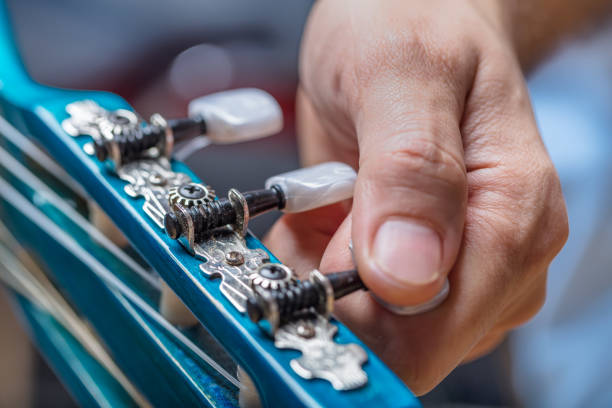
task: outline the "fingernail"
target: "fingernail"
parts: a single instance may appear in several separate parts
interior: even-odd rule
[[[375,237],[373,248],[373,259],[376,265],[377,272],[383,275],[382,277],[402,285],[424,285],[432,282],[439,277],[441,262],[441,244],[439,236],[435,231],[422,224],[403,218],[393,218],[386,221],[379,229]]]

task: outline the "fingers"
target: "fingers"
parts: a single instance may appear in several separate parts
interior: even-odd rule
[[[528,268],[522,275],[535,277],[527,283],[533,290],[505,292],[502,282],[508,280],[502,277],[517,273],[506,261],[508,255],[488,234],[470,230],[470,240],[482,243],[464,248],[451,277],[451,291],[448,299],[437,308],[424,314],[407,317],[395,315],[379,305],[368,292],[357,292],[336,302],[334,314],[352,330],[404,380],[411,389],[418,395],[428,392],[458,364],[478,357],[490,351],[501,341],[509,329],[534,313],[542,301],[542,277],[546,273],[537,266]],[[353,263],[348,246],[350,240],[352,215],[349,215],[340,226],[325,251],[320,267],[323,272],[331,272],[353,268]],[[494,250],[499,251],[493,257]]]
[[[297,132],[300,158],[302,165],[307,166],[329,161],[340,161],[348,164],[356,168],[358,164],[358,151],[356,143],[353,137],[340,136],[328,127],[326,128],[321,122],[323,115],[316,111],[311,101],[300,87],[297,92],[296,103],[296,108]]]
[[[547,266],[567,237],[567,220],[558,180],[539,138],[522,82],[509,74],[497,79],[497,87],[485,80],[472,91],[472,98],[482,98],[479,107],[470,106],[463,121],[463,137],[469,151],[465,152],[469,168],[470,192],[465,219],[462,246],[449,278],[451,288],[449,298],[436,309],[422,315],[407,317],[394,316],[374,302],[367,293],[357,293],[338,302],[336,313],[419,394],[427,392],[456,366],[467,359],[475,358],[492,349],[509,329],[523,322],[534,314],[543,302]],[[331,241],[324,255],[321,267],[324,271],[340,270],[350,265],[350,257],[342,254],[348,244],[351,226],[347,218]],[[381,202],[361,194],[358,185],[351,218],[354,244],[358,222],[364,224],[367,208],[357,212],[360,204],[370,199],[370,206]],[[433,200],[421,211],[437,205],[436,212],[444,214],[444,207]],[[370,164],[362,158],[360,177]],[[444,187],[433,196],[444,196]],[[503,84],[505,98],[498,97]],[[421,195],[421,200],[432,200],[428,195]],[[382,198],[393,197],[394,189]],[[493,108],[484,101],[494,101]],[[387,179],[395,181],[391,175],[386,175]],[[452,215],[442,220],[452,220]]]
[[[318,267],[322,256],[332,236],[347,214],[351,203],[342,202],[329,206],[297,214],[286,214],[277,221],[264,239],[265,245],[284,263],[288,264],[300,276]]]
[[[432,388],[459,363],[492,348],[506,330],[530,317],[542,305],[543,293],[540,287],[550,262],[567,237],[567,219],[558,179],[538,134],[520,70],[506,44],[486,34],[487,26],[481,26],[473,37],[439,36],[454,21],[446,21],[430,33],[427,24],[415,25],[415,31],[396,12],[368,27],[367,34],[354,41],[322,41],[340,33],[352,33],[375,20],[380,5],[374,2],[365,21],[353,16],[330,31],[311,23],[310,35],[321,38],[305,50],[302,68],[302,83],[318,112],[310,105],[308,117],[320,119],[302,127],[302,147],[308,145],[308,161],[328,160],[330,156],[355,165],[354,161],[337,157],[347,152],[358,158],[358,176],[351,215],[342,223],[323,255],[321,270],[329,272],[353,267],[347,245],[352,235],[358,269],[368,288],[385,301],[399,305],[413,305],[428,300],[440,290],[447,274],[450,282],[450,297],[437,308],[420,316],[402,317],[391,314],[363,291],[338,301],[336,313],[420,395]],[[471,54],[470,43],[477,43],[476,62],[463,58]],[[358,153],[346,147],[352,136],[357,138]],[[338,6],[337,2],[322,3],[317,7],[320,13],[325,4]],[[385,28],[382,33],[371,32],[377,26]],[[324,139],[304,135],[310,131]]]
[[[453,89],[448,90],[448,83],[431,81],[427,87],[417,81],[392,78],[372,85],[363,95],[361,112],[357,122],[360,156],[360,165],[354,196],[352,236],[361,277],[369,288],[382,299],[395,305],[413,305],[429,300],[438,293],[455,261],[460,246],[467,200],[467,185],[462,143],[459,127],[462,107]]]
[[[332,29],[324,23],[338,6],[337,2],[323,2],[316,7],[305,34],[306,44],[302,50],[301,81],[308,98],[299,97],[300,114],[307,114],[300,121],[301,146],[308,161],[333,158],[357,165],[359,173],[354,198],[353,240],[358,267],[363,280],[372,291],[387,302],[401,306],[418,304],[433,298],[439,291],[456,258],[460,244],[467,198],[466,174],[459,126],[463,111],[463,103],[470,87],[478,57],[476,49],[456,36],[441,37],[411,25],[413,14],[401,8],[403,18],[389,18],[391,8],[382,13],[378,3],[368,3],[366,12],[368,28],[387,27],[384,33],[336,42],[325,41],[322,32],[333,36],[356,29],[355,22],[365,17],[362,10],[351,11],[351,18],[331,22]],[[356,136],[358,152],[354,150]]]

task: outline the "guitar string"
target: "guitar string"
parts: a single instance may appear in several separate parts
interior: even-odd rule
[[[87,266],[97,276],[122,295],[133,303],[158,325],[166,330],[193,353],[236,387],[240,388],[240,381],[229,373],[207,354],[184,335],[120,280],[94,257],[85,250],[71,237],[34,206],[7,182],[0,177],[0,195],[16,209],[42,228],[60,244],[72,253]],[[0,156],[7,153],[0,147]]]
[[[42,167],[56,178],[60,180],[76,193],[81,196],[88,198],[88,194],[75,179],[31,141],[28,137],[23,134],[5,119],[4,117],[0,116],[0,133],[8,140],[29,156],[34,162]]]
[[[85,231],[96,241],[127,264],[132,269],[156,289],[161,292],[161,284],[123,251],[119,248],[86,219],[69,205],[60,197],[0,146],[0,161],[12,174],[31,187],[48,201]],[[240,382],[219,365],[219,369],[215,368],[216,362],[189,339],[176,329],[162,316],[158,313],[158,318],[151,318],[167,330],[202,360],[214,368],[234,386],[240,387]],[[4,137],[7,130],[11,133],[10,142],[19,141],[19,145],[29,149],[25,152],[33,161],[37,157],[47,158],[46,162],[58,166],[22,134],[0,115],[0,135]],[[169,327],[164,327],[162,321],[166,322]],[[46,164],[38,163],[45,169]],[[63,172],[62,168],[58,167]]]
[[[24,166],[2,149],[0,153],[2,157],[2,162],[18,170],[11,173],[35,189],[38,194],[44,194],[45,198],[73,221],[99,244],[118,258],[155,289],[161,292],[161,286],[158,279],[154,277],[102,233],[86,219],[36,177]],[[72,180],[71,184],[76,182],[45,154],[0,115],[0,135],[5,137],[19,147],[24,148],[23,152],[47,171],[61,175],[61,180]],[[40,158],[45,158],[39,163]],[[61,169],[58,174],[57,168]]]
[[[198,137],[178,145],[177,145],[173,151],[173,157],[177,160],[183,162],[192,155],[198,151],[207,147],[213,143],[208,137]]]
[[[0,277],[6,285],[55,318],[111,375],[124,389],[139,406],[146,407],[151,406],[145,398],[124,374],[104,348],[100,341],[55,288],[46,276],[20,246],[16,244],[5,226],[0,221],[0,240],[5,244],[0,246]],[[26,257],[30,267],[26,267],[15,255],[17,252]]]

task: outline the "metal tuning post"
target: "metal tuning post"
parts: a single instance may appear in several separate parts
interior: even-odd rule
[[[251,218],[271,210],[284,208],[284,197],[281,190],[274,186],[269,189],[258,190],[242,193],[234,189],[229,190],[228,197],[214,201],[194,206],[188,209],[178,205],[173,206],[174,211],[166,214],[164,222],[166,233],[173,239],[177,239],[183,236],[193,235],[197,242],[215,229],[228,225],[232,226],[234,230],[244,236],[246,232],[249,220]],[[193,224],[193,234],[188,230]]]
[[[324,275],[316,269],[311,272],[308,280],[298,281],[292,278],[285,278],[288,274],[283,265],[273,264],[263,264],[251,278],[251,282],[254,294],[247,302],[247,313],[252,322],[256,323],[265,320],[269,323],[272,334],[283,324],[306,313],[314,311],[325,317],[329,317],[333,310],[333,301],[359,290],[366,289],[356,269]]]
[[[347,390],[359,388],[367,383],[368,378],[362,366],[368,359],[364,349],[355,344],[338,344],[332,340],[338,330],[329,320],[334,301],[357,290],[365,288],[356,270],[334,273],[325,275],[316,270],[312,271],[308,280],[298,282],[293,277],[290,269],[280,264],[263,264],[250,278],[252,294],[247,301],[246,308],[250,320],[257,323],[272,336],[276,347],[300,350],[303,356],[291,361],[292,368],[303,378],[324,378],[332,383],[333,387],[338,390]],[[267,322],[267,327],[261,324],[263,319]]]
[[[174,205],[174,211],[166,214],[164,223],[167,234],[175,240],[183,236],[192,237],[197,241],[203,239],[215,229],[229,225],[242,236],[246,233],[249,220],[271,210],[280,210],[286,212],[302,212],[344,200],[352,196],[356,174],[350,166],[336,162],[329,162],[297,170],[272,177],[265,182],[266,188],[242,193],[234,189],[230,190],[227,198],[195,206],[189,209]]]
[[[137,160],[161,157],[171,158],[176,143],[189,141],[199,137],[205,138],[211,143],[224,144],[237,143],[269,136],[280,131],[283,125],[283,116],[279,105],[271,95],[264,91],[252,88],[246,88],[207,95],[193,100],[189,105],[189,117],[165,120],[160,114],[154,114],[148,123],[144,123],[133,112],[126,110],[109,111],[89,100],[72,103],[65,108],[71,117],[63,121],[62,125],[65,131],[73,136],[88,134],[93,137],[93,144],[88,146],[88,151],[93,154],[101,161],[112,160],[116,169],[127,163]]]

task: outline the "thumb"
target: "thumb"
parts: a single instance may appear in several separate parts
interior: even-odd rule
[[[387,302],[401,306],[418,304],[433,298],[442,288],[447,275],[455,262],[461,243],[467,200],[467,183],[459,125],[462,108],[456,97],[435,92],[410,93],[397,91],[396,87],[388,95],[383,88],[364,96],[356,124],[360,153],[359,171],[354,196],[352,236],[356,258],[362,279],[373,294]]]

